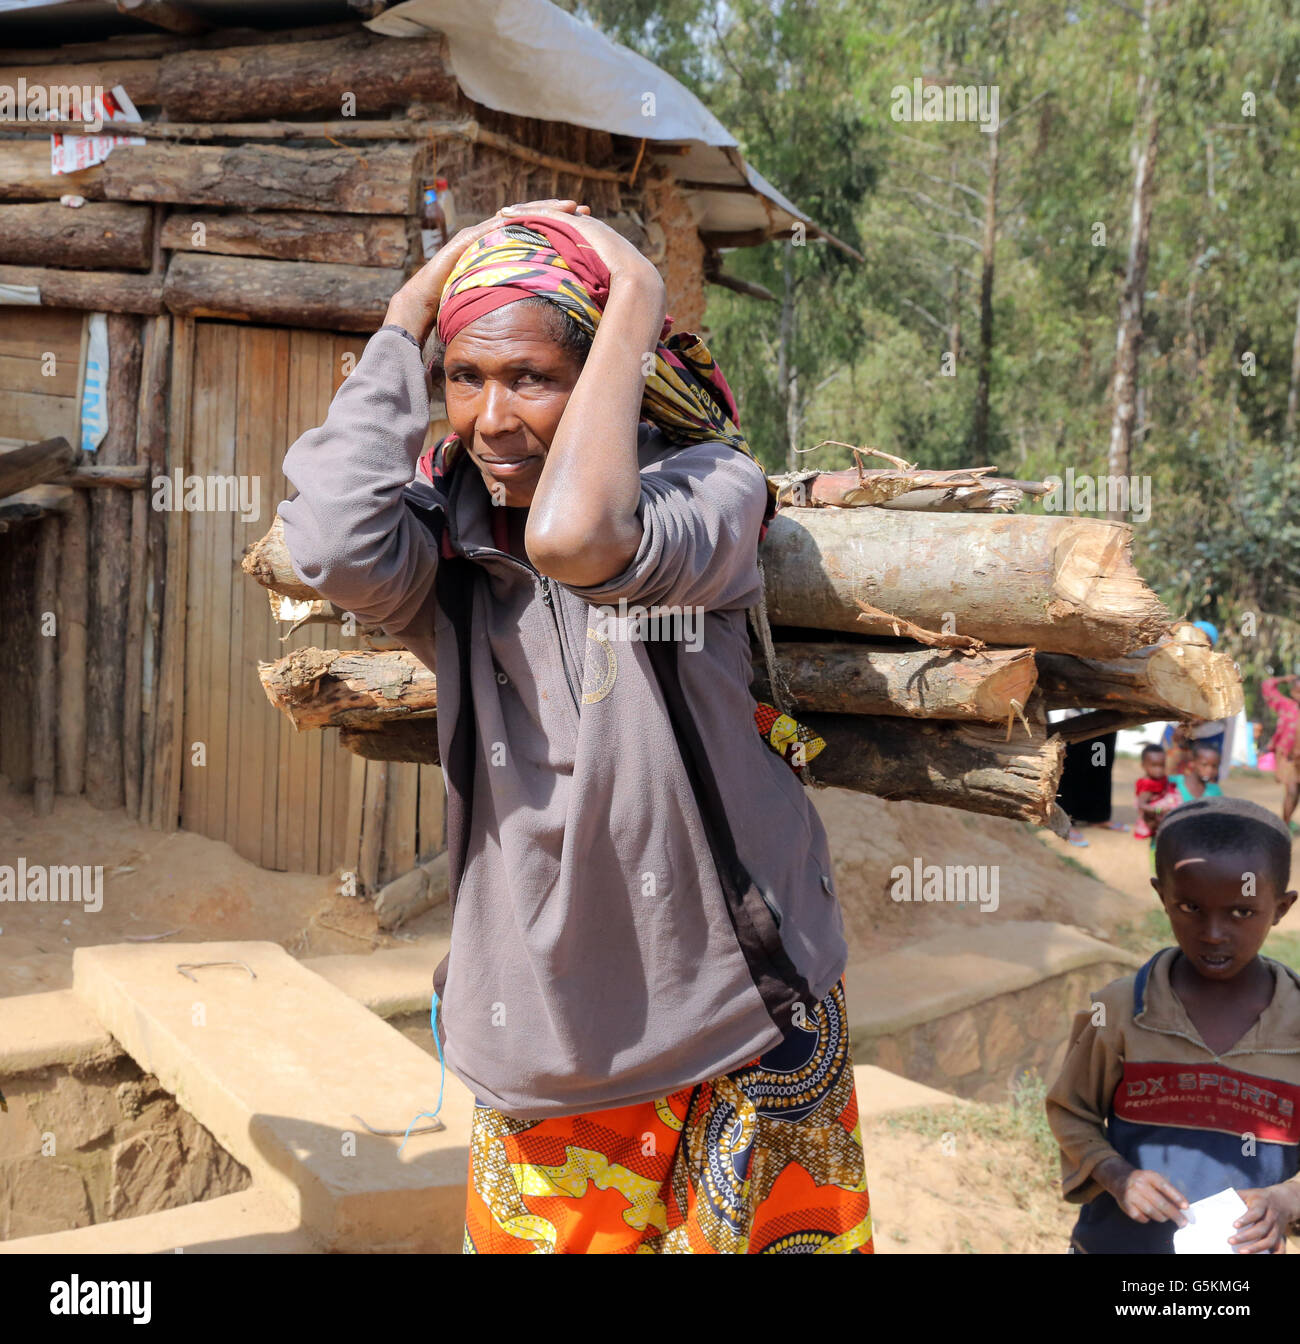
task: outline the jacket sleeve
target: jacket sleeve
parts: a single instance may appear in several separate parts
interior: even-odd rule
[[[397,327],[384,327],[370,338],[358,363],[336,392],[323,425],[305,432],[290,448],[284,460],[285,475],[299,493],[279,505],[291,567],[300,580],[365,624],[377,625],[394,634],[407,628],[420,613],[435,581],[438,557],[432,533],[403,500],[403,489],[412,481],[429,422],[429,383],[415,338]]]
[[[595,605],[626,603],[647,606],[687,606],[710,610],[748,607],[757,602],[761,591],[757,562],[759,532],[767,502],[767,485],[764,470],[746,454],[724,443],[710,442],[683,446],[641,468],[641,496],[637,511],[644,531],[636,554],[623,572],[598,585],[564,587]]]
[[[1095,999],[1106,1006],[1106,1026],[1094,1025],[1092,1007],[1075,1015],[1063,1068],[1046,1097],[1047,1118],[1061,1153],[1062,1193],[1070,1203],[1086,1203],[1105,1191],[1091,1176],[1097,1166],[1108,1157],[1121,1156],[1107,1139],[1104,1126],[1112,1101],[1123,1075],[1122,1031],[1116,1018],[1118,1000],[1102,991]]]

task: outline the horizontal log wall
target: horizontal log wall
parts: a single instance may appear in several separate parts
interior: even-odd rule
[[[56,202],[0,205],[0,262],[39,266],[54,264],[61,267],[147,271],[152,263],[152,211],[148,206],[117,203],[90,203],[72,210]]]

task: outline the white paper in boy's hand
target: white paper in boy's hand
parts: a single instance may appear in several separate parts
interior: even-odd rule
[[[1236,1248],[1228,1244],[1228,1239],[1239,1231],[1232,1224],[1247,1211],[1247,1206],[1235,1190],[1230,1188],[1212,1196],[1193,1203],[1185,1211],[1189,1221],[1185,1227],[1175,1229],[1173,1239],[1175,1253],[1184,1254],[1201,1253],[1236,1254]]]

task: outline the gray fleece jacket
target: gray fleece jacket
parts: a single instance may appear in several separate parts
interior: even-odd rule
[[[643,540],[625,572],[588,588],[557,583],[495,545],[489,491],[465,453],[431,484],[415,471],[428,421],[430,385],[414,338],[392,326],[378,331],[335,396],[325,422],[292,445],[283,467],[298,495],[279,506],[293,570],[324,597],[401,640],[438,675],[438,744],[444,773],[453,907],[449,954],[435,974],[444,1057],[480,1101],[524,1121],[637,1103],[716,1077],[769,1050],[827,994],[845,970],[846,948],[824,827],[798,779],[755,730],[746,610],[760,595],[756,548],[767,495],[763,472],[751,458],[722,443],[673,446],[647,421],[638,432]],[[671,611],[638,625],[636,606]]]

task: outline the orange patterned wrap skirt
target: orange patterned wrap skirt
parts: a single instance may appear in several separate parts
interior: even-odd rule
[[[519,1120],[477,1103],[473,1115],[464,1253],[684,1254],[697,1253],[810,1254],[870,1253],[874,1247],[842,980],[802,1025],[793,1026],[784,1041],[757,1059],[725,1075],[645,1103],[538,1121]]]

